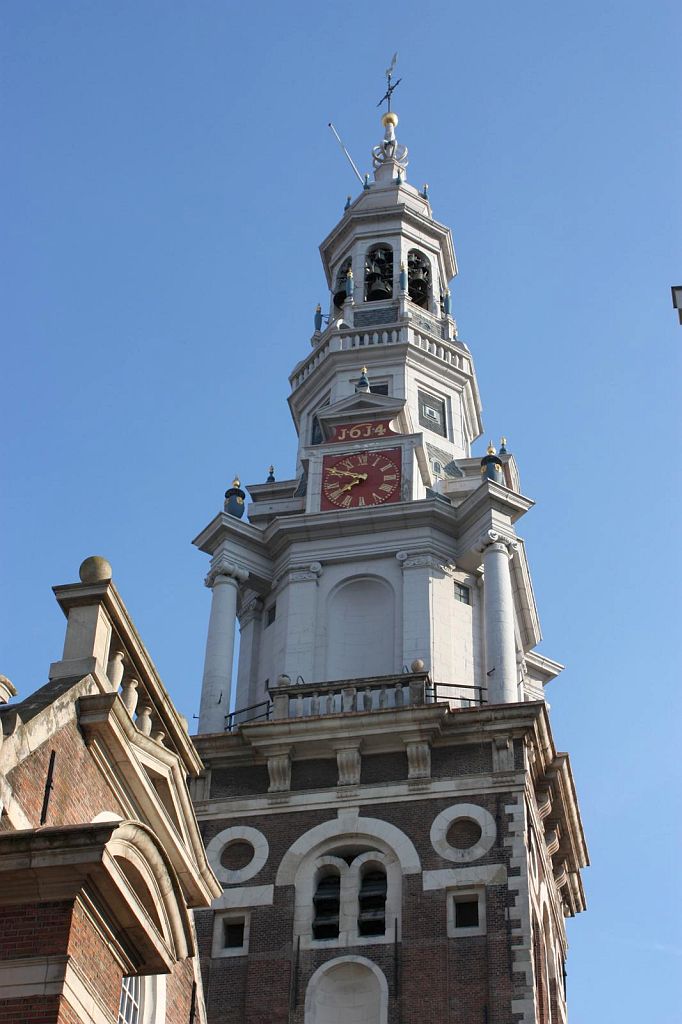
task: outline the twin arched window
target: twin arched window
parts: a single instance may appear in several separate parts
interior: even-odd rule
[[[356,850],[352,852],[345,851],[321,857],[315,874],[314,893],[312,899],[312,939],[316,941],[381,937],[386,936],[388,880],[385,862],[386,855],[375,851],[360,852]]]

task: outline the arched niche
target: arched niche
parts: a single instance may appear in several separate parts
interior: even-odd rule
[[[356,576],[344,581],[330,593],[327,604],[327,643],[325,676],[327,680],[345,679],[385,675],[395,672],[395,597],[393,589],[385,579],[372,576]]]
[[[312,976],[306,990],[305,1007],[305,1024],[346,1024],[350,1019],[367,1024],[387,1024],[388,988],[385,976],[377,965],[364,957],[344,956],[324,963]]]

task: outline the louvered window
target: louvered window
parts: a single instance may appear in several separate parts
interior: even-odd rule
[[[314,906],[313,935],[315,939],[330,939],[339,937],[340,885],[340,878],[338,874],[327,874],[320,878],[313,900]]]
[[[385,871],[374,869],[363,874],[359,895],[358,933],[362,936],[381,935],[385,934],[385,917],[387,882]]]

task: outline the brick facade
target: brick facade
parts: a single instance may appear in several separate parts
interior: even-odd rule
[[[549,907],[558,922],[568,910],[567,900],[547,873],[548,857],[534,792],[540,780],[533,730],[548,727],[543,706],[516,705],[514,709],[445,713],[438,742],[430,749],[431,776],[410,782],[405,749],[361,753],[360,782],[355,786],[339,786],[336,757],[293,758],[289,792],[270,794],[263,764],[246,765],[243,745],[237,748],[236,737],[198,739],[208,769],[205,799],[196,800],[202,835],[210,853],[224,830],[243,825],[263,835],[269,854],[260,868],[243,880],[224,880],[224,896],[216,910],[196,913],[207,1014],[211,1024],[315,1023],[315,1015],[306,1015],[306,999],[320,968],[350,957],[374,963],[385,980],[387,991],[386,1024],[421,1024],[425,1019],[452,1024],[538,1024],[565,1020],[565,1001],[556,981],[548,985],[544,943],[550,943],[558,963],[566,956],[563,924],[552,927],[537,948],[531,920],[535,905]],[[400,837],[418,852],[418,870],[403,865],[396,937],[396,916],[387,910],[385,937],[360,943],[310,942],[301,931],[297,890],[286,873],[294,849],[306,850],[307,836],[332,835],[321,847],[352,859],[354,851],[371,848],[371,822],[378,822],[376,843],[380,850],[387,835]],[[249,917],[248,949],[242,955],[223,955],[215,950],[214,913]],[[447,905],[458,894],[484,893],[483,926],[477,934],[451,932]],[[351,745],[352,723],[356,721],[360,748],[368,719],[351,715],[337,715],[337,727]],[[468,813],[447,826],[450,810],[459,807],[479,809],[478,821]],[[347,814],[357,814],[358,830],[345,833],[338,823]],[[248,735],[255,757],[260,734],[255,726]],[[528,843],[535,828],[536,855],[531,862]],[[443,840],[439,845],[436,819],[445,821]],[[401,719],[406,730],[412,712],[405,708]],[[469,741],[475,722],[481,739]],[[277,728],[267,726],[269,743]],[[228,766],[231,757],[239,759],[232,771]],[[552,999],[552,1017],[547,1016],[548,999]],[[560,811],[556,800],[551,815]]]
[[[204,856],[185,781],[202,768],[183,723],[174,709],[110,580],[57,589],[68,617],[73,607],[76,621],[65,646],[72,658],[52,666],[53,679],[24,701],[0,707],[0,1022],[7,1024],[117,1024],[123,976],[139,975],[145,1023],[198,1024],[205,1022],[190,907],[207,906],[219,890]],[[103,638],[116,647],[118,655],[107,667]],[[92,670],[83,675],[71,674],[71,669],[87,663]],[[138,695],[143,698],[143,714],[135,716]]]

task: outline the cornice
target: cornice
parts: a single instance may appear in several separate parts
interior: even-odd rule
[[[53,587],[53,591],[60,606],[67,617],[70,607],[99,604],[103,606],[112,624],[113,629],[130,662],[132,675],[139,679],[163,725],[168,741],[177,750],[189,774],[199,774],[203,767],[189,738],[185,722],[175,707],[115,585],[110,581],[93,584],[72,584]]]
[[[206,859],[204,847],[198,830],[185,780],[185,769],[178,755],[164,745],[140,733],[117,693],[82,696],[78,702],[78,720],[88,746],[102,745],[108,754],[107,762],[100,758],[100,767],[105,771],[107,763],[113,775],[108,784],[124,780],[125,787],[133,797],[138,814],[143,815],[163,845],[183,886],[188,906],[206,906],[220,890]],[[152,784],[145,765],[165,778],[173,797],[173,804],[180,823],[180,830]]]
[[[457,507],[457,524],[461,534],[475,523],[477,518],[492,509],[507,515],[513,524],[534,505],[534,501],[503,486],[486,479]]]
[[[449,228],[431,217],[427,211],[428,205],[425,200],[426,210],[422,212],[406,202],[382,206],[374,206],[365,209],[362,205],[349,209],[320,245],[319,249],[328,287],[333,287],[329,268],[332,261],[332,249],[343,250],[347,245],[351,237],[371,236],[383,233],[381,222],[392,220],[397,222],[394,233],[402,233],[401,226],[406,225],[430,237],[440,246],[444,261],[447,279],[451,280],[457,273],[457,266],[451,232]],[[411,200],[418,197],[409,194],[405,196]]]

